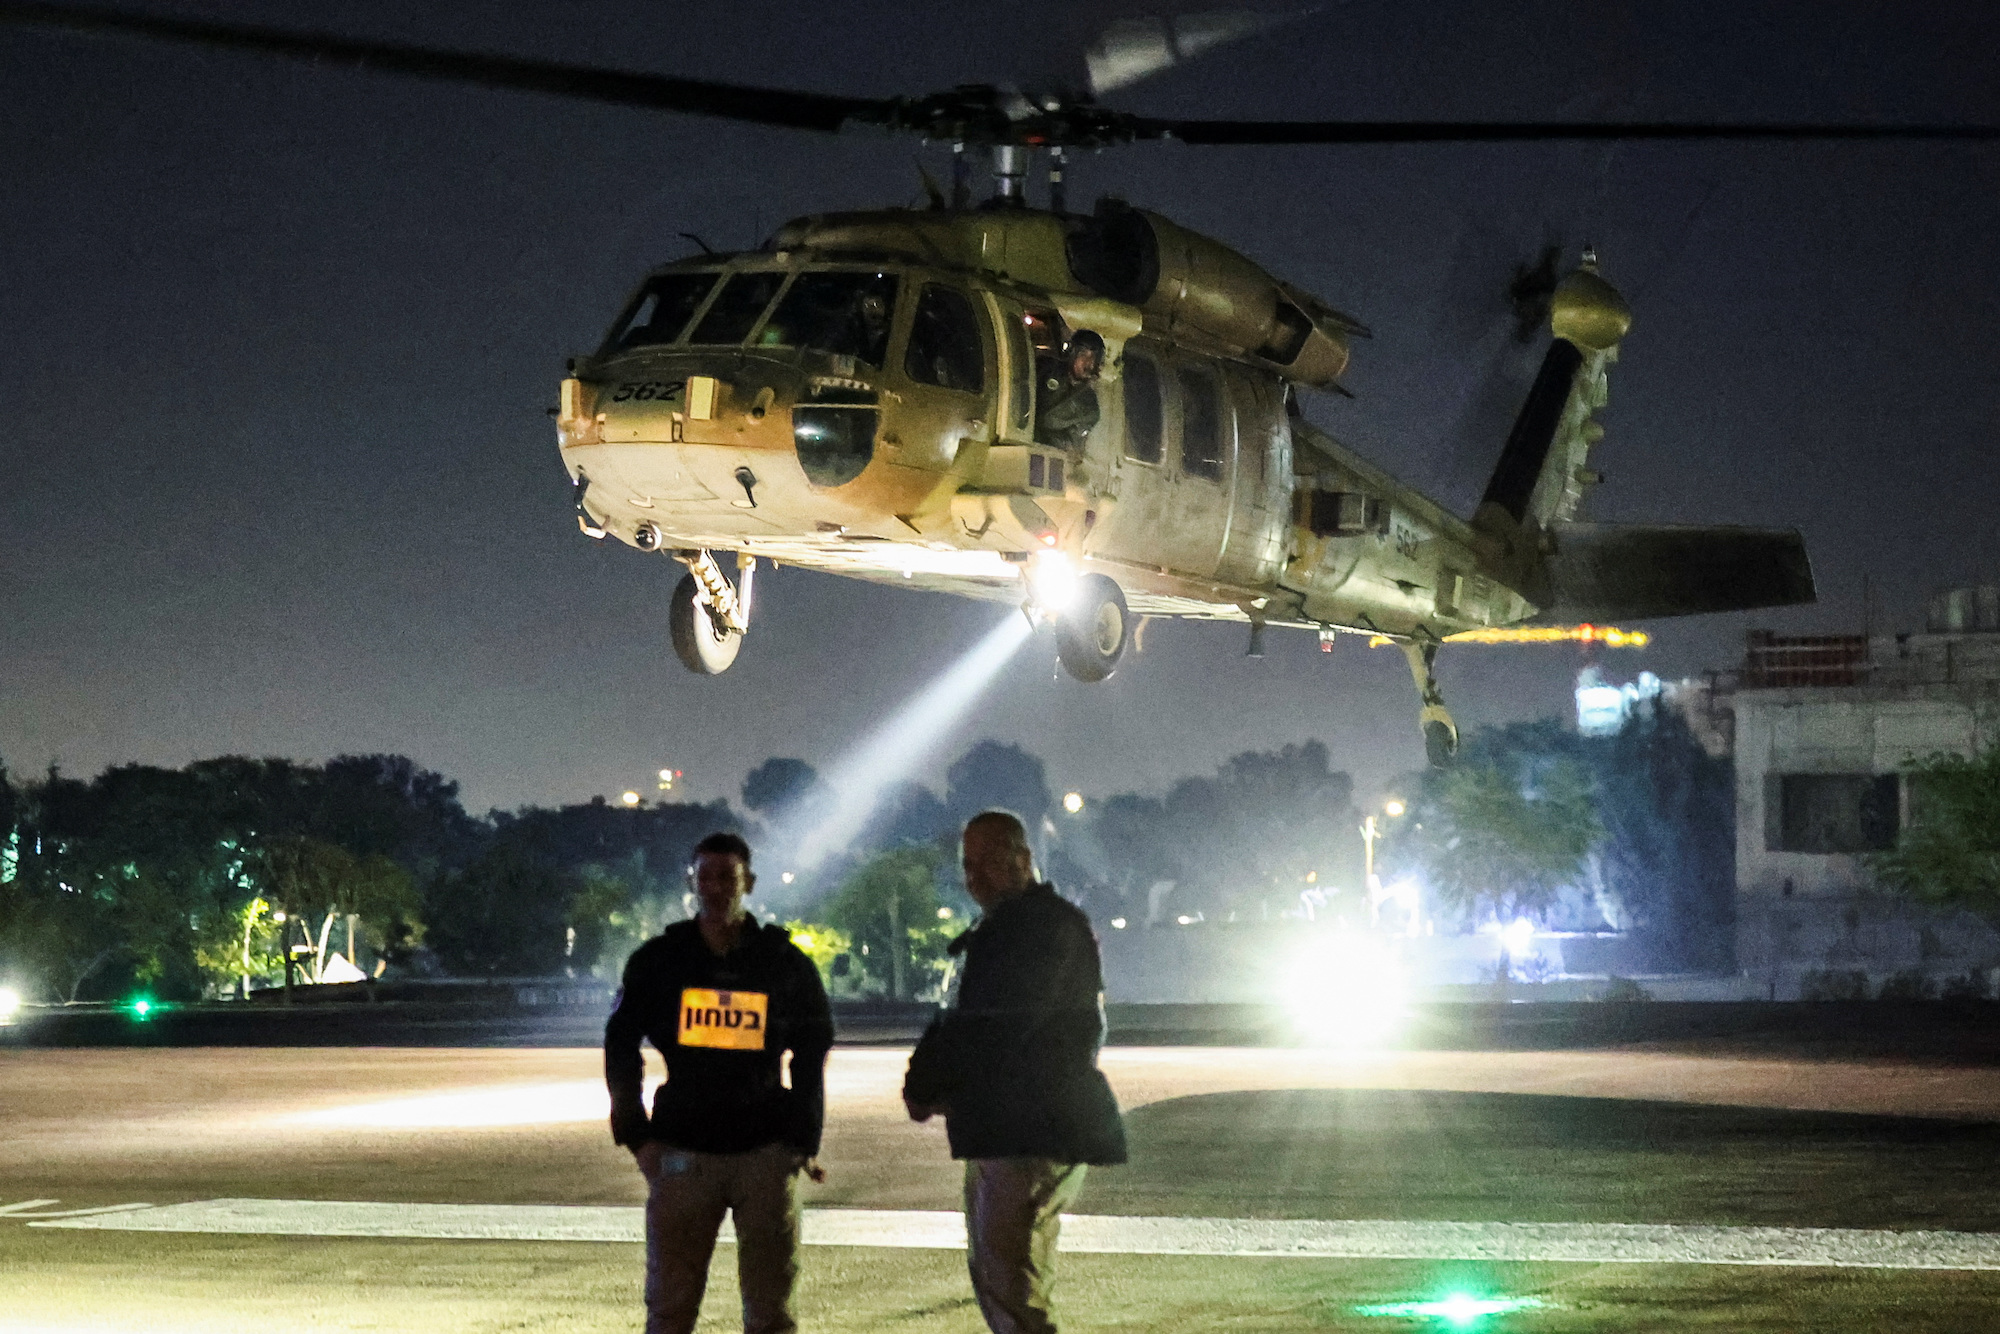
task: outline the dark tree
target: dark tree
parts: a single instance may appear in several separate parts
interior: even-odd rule
[[[547,976],[562,973],[567,959],[569,904],[581,885],[576,879],[504,845],[486,854],[461,870],[439,874],[425,889],[424,912],[429,928],[427,943],[451,973],[468,976]]]
[[[961,824],[984,809],[1012,810],[1025,821],[1032,839],[1039,839],[1041,824],[1052,806],[1043,762],[1020,746],[987,739],[976,743],[948,768],[945,804],[953,820]]]

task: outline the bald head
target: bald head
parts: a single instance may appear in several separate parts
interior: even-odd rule
[[[1024,825],[1018,816],[1003,810],[989,810],[974,817],[965,827],[962,842],[962,862],[968,894],[985,910],[1027,889],[1033,882],[1033,863]]]

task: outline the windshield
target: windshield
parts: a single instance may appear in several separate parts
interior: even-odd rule
[[[740,272],[730,278],[688,340],[695,344],[740,344],[754,326],[785,277],[782,271]]]
[[[883,365],[898,286],[896,277],[880,272],[801,272],[782,299],[758,339],[760,345],[804,347],[850,358],[877,368]]]
[[[617,350],[676,341],[717,279],[714,273],[676,273],[657,276],[648,281],[609,341],[610,349]]]

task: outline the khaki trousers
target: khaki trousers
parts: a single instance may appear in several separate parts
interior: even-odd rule
[[[647,1334],[689,1334],[695,1327],[721,1222],[727,1212],[733,1216],[745,1334],[793,1334],[797,1327],[790,1307],[797,1274],[801,1216],[797,1183],[797,1155],[785,1145],[771,1145],[739,1154],[710,1154],[667,1148],[661,1153],[658,1172],[652,1177],[646,1211],[647,1267],[645,1293]]]
[[[1061,1213],[1075,1201],[1083,1186],[1087,1166],[1036,1158],[970,1159],[966,1162],[964,1190],[971,1284],[985,1320],[994,1334],[1055,1334],[1056,1327],[1049,1312]]]

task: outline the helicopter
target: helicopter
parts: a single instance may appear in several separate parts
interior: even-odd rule
[[[1434,666],[1448,637],[1532,622],[1653,618],[1808,603],[1816,595],[1804,541],[1795,530],[1582,522],[1608,381],[1633,314],[1589,250],[1558,276],[1561,256],[1548,256],[1544,355],[1474,514],[1456,515],[1305,419],[1302,393],[1336,393],[1363,323],[1220,242],[1114,198],[1074,212],[1066,199],[1069,154],[1159,139],[1192,145],[1496,143],[1580,140],[1994,139],[1985,126],[1543,122],[1172,121],[1123,113],[1094,98],[1202,46],[1175,20],[1124,20],[1093,52],[1091,93],[970,85],[923,96],[872,99],[773,89],[90,8],[0,1],[0,21],[216,46],[314,62],[829,133],[862,126],[952,146],[950,190],[926,181],[929,206],[801,216],[749,251],[695,254],[647,273],[596,351],[572,359],[552,415],[581,532],[680,563],[666,617],[676,657],[698,675],[726,672],[750,632],[759,561],[1018,606],[1052,633],[1063,669],[1082,682],[1111,677],[1147,616],[1244,624],[1254,654],[1270,627],[1389,640],[1407,656],[1428,760],[1448,764],[1459,742]],[[1047,406],[1088,394],[1095,410],[1084,430],[1052,429]],[[974,161],[990,159],[991,194],[974,200]],[[1045,203],[1029,203],[1029,179],[1046,171]]]

